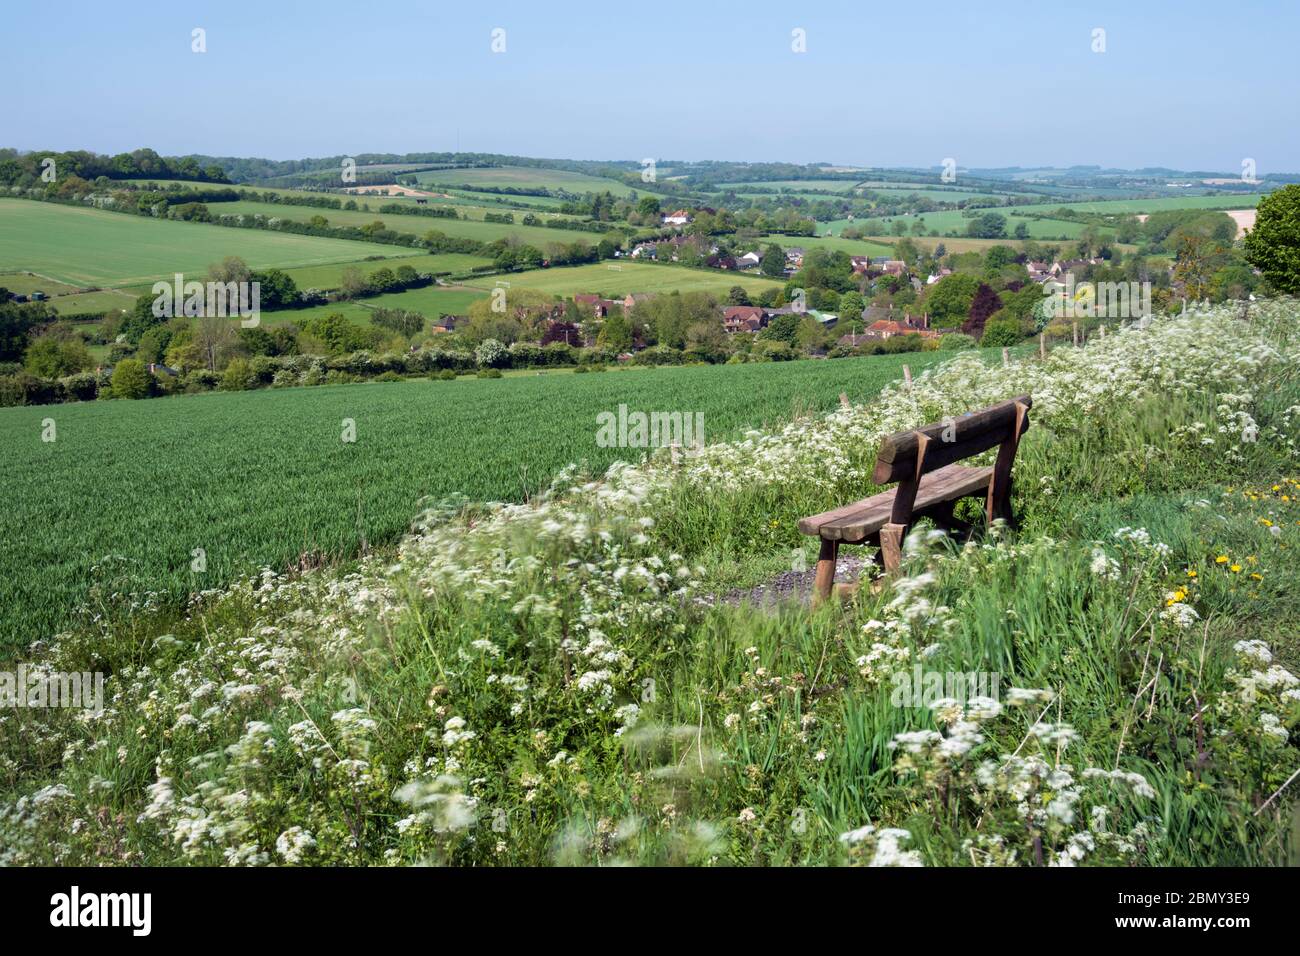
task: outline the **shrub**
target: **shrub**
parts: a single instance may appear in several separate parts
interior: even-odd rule
[[[51,382],[33,375],[24,370],[11,375],[0,377],[0,407],[46,404],[56,401],[58,389],[57,383]]]
[[[650,366],[679,365],[683,363],[683,354],[682,350],[669,346],[653,346],[635,354],[633,358],[633,364]]]
[[[567,366],[575,364],[579,351],[564,342],[552,342],[542,347],[542,363],[548,366]]]
[[[506,347],[498,340],[489,338],[484,340],[475,350],[474,355],[476,363],[483,368],[495,368],[505,365],[509,360],[509,353]]]
[[[219,376],[213,371],[206,369],[197,369],[182,377],[181,386],[186,393],[194,393],[210,391],[216,388],[219,382]]]
[[[132,399],[140,399],[148,397],[153,387],[152,377],[142,362],[136,359],[125,358],[118,362],[112,374],[111,381],[112,393],[115,398]]]
[[[503,377],[502,373],[499,369],[493,368],[482,368],[476,373],[476,377],[482,379],[499,379]]]
[[[398,373],[390,370],[382,373],[374,378],[375,381],[384,382],[398,382],[405,381],[404,377]]]
[[[100,385],[100,377],[93,372],[80,372],[63,378],[60,381],[66,400],[73,401],[91,401],[97,397]]]
[[[509,365],[513,368],[526,368],[535,367],[543,364],[543,350],[538,346],[531,343],[515,342],[509,348]]]
[[[1020,323],[1014,319],[995,319],[988,322],[985,326],[983,335],[980,341],[981,346],[986,347],[1002,346],[1007,347],[1019,344],[1024,338]]]
[[[788,361],[798,359],[800,354],[792,345],[780,340],[760,340],[755,343],[751,356],[759,361]]]
[[[223,391],[237,391],[253,389],[257,387],[258,381],[249,360],[242,358],[236,358],[230,362],[221,377],[220,386]]]
[[[448,369],[445,369],[433,372],[430,376],[430,378],[435,380],[452,381],[459,377],[455,371]]]
[[[327,372],[323,363],[317,362],[300,373],[299,383],[304,386],[318,386],[325,383]]]
[[[975,348],[977,344],[974,338],[963,333],[952,332],[943,334],[939,340],[939,349],[945,351],[955,351]]]

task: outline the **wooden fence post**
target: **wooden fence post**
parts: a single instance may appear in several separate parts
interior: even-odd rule
[[[1040,332],[1039,342],[1040,360],[1045,361],[1046,355],[1045,332]]]
[[[910,391],[912,386],[912,377],[909,365],[905,364],[903,366],[903,371],[906,389]]]
[[[1077,320],[1072,323],[1073,344],[1076,348],[1079,344],[1079,332]]]

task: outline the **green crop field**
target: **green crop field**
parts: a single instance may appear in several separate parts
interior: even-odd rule
[[[349,210],[321,208],[288,204],[247,201],[224,202],[207,204],[212,215],[260,215],[270,218],[279,218],[306,222],[317,215],[323,216],[331,225],[361,227],[380,220],[393,230],[421,235],[432,228],[437,229],[444,223],[453,224],[458,220],[402,214],[385,214],[378,211],[383,203],[371,199],[371,210]],[[527,214],[523,211],[463,204],[454,207],[459,214],[468,215],[470,223],[483,223],[485,213],[513,213],[517,221]],[[540,212],[534,214],[543,219],[577,220],[577,217]]]
[[[381,308],[401,309],[419,312],[434,320],[442,314],[464,315],[471,302],[488,294],[483,289],[428,287],[350,301],[336,302],[304,309],[276,311],[262,314],[261,321],[267,325],[287,323],[299,324],[315,316],[338,313],[358,324],[368,324],[373,310]]]
[[[1085,228],[1085,224],[1062,220],[1046,220],[1012,217],[1013,208],[1032,208],[1040,212],[1046,212],[1050,207],[999,207],[979,210],[979,214],[995,212],[1007,219],[1007,233],[1009,238],[1016,225],[1023,223],[1027,226],[1030,238],[1045,239],[1062,237],[1077,238]],[[913,216],[885,217],[879,220],[889,225],[896,221],[901,221],[910,229],[920,219],[926,231],[935,230],[942,236],[953,233],[963,237],[972,219],[965,217],[961,210],[946,210]],[[1050,208],[1060,208],[1060,204],[1053,204]]]
[[[1112,214],[1117,213],[1139,214],[1180,209],[1196,209],[1219,210],[1255,208],[1266,193],[1242,193],[1205,196],[1168,197],[1161,198],[1101,200],[1090,202],[1048,203],[1017,207],[1021,211],[1030,211],[1041,214],[1060,208],[1067,208],[1078,211]]]
[[[351,261],[369,255],[392,255],[394,246],[164,220],[33,201],[0,198],[0,272],[32,271],[69,284],[125,287],[153,281],[176,272],[204,274],[210,264],[228,255],[238,255],[254,268],[287,267]]]
[[[307,223],[315,214],[323,215],[332,225],[349,226],[362,226],[379,220],[394,231],[419,235],[435,230],[449,236],[489,242],[504,238],[517,238],[539,248],[555,243],[569,244],[580,241],[592,246],[601,239],[598,233],[521,225],[518,221],[525,213],[514,209],[516,224],[502,224],[473,220],[450,219],[404,215],[385,215],[377,212],[378,204],[373,204],[372,211],[320,209],[309,207],[240,201],[228,203],[215,203],[208,206],[213,215],[255,214]],[[507,208],[499,212],[513,212]]]
[[[625,196],[635,192],[643,194],[651,190],[636,190],[617,181],[564,170],[527,167],[496,167],[490,168],[434,170],[416,173],[417,180],[423,185],[439,184],[451,187],[466,185],[484,188],[541,188],[561,190],[574,193],[601,192],[608,191],[617,196]]]
[[[46,277],[25,272],[0,273],[0,288],[4,288],[15,294],[30,294],[37,291],[43,292],[48,296],[58,296],[77,292],[82,287],[56,281]]]
[[[790,180],[722,183],[718,188],[725,189],[747,188],[766,191],[776,194],[782,191],[805,192],[813,190],[824,192],[847,193],[853,190],[857,184],[855,180],[843,179],[807,179],[805,180]]]
[[[900,356],[695,368],[640,369],[579,376],[524,376],[499,380],[416,381],[200,395],[162,399],[0,409],[0,485],[9,493],[10,509],[0,547],[0,577],[6,592],[0,607],[0,642],[12,647],[53,633],[88,592],[104,558],[137,587],[174,596],[219,585],[264,564],[281,567],[305,554],[347,554],[402,533],[418,510],[419,498],[463,493],[474,499],[518,500],[548,483],[559,467],[585,458],[598,468],[641,452],[597,447],[595,416],[622,403],[634,409],[703,412],[707,440],[721,440],[803,410],[830,408],[842,392],[862,401],[899,376],[905,361],[915,370],[943,359],[943,352]],[[194,549],[204,549],[207,571],[190,572]],[[356,443],[342,442],[343,419],[355,420]],[[43,419],[54,419],[58,439],[42,442]]]
[[[846,239],[835,236],[822,236],[810,237],[779,235],[763,236],[759,241],[763,247],[770,243],[775,243],[785,248],[801,248],[808,250],[816,248],[843,251],[851,255],[884,256],[892,254],[892,246],[887,243],[893,240],[867,239]]]
[[[760,276],[716,270],[695,269],[678,266],[626,260],[576,266],[534,270],[467,281],[486,290],[498,281],[507,281],[512,289],[530,289],[566,296],[582,293],[599,293],[613,296],[637,292],[706,291],[723,294],[737,284],[750,292],[759,292],[767,288],[779,287],[780,283]]]
[[[49,300],[49,304],[57,309],[60,314],[65,316],[85,313],[118,311],[131,308],[135,304],[136,294],[120,290],[106,290],[59,296]]]
[[[438,274],[468,272],[477,266],[492,266],[492,260],[485,257],[463,254],[400,254],[416,250],[404,250],[400,247],[388,247],[394,250],[393,258],[382,260],[368,259],[324,265],[299,267],[285,270],[294,280],[300,289],[335,289],[339,287],[343,271],[348,268],[357,268],[365,277],[381,268],[397,269],[401,266],[409,266],[418,271]]]

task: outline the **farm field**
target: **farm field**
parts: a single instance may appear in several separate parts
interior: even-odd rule
[[[46,277],[28,272],[9,272],[0,274],[0,287],[7,289],[12,293],[29,295],[36,291],[41,291],[50,296],[58,296],[77,292],[82,287],[53,280]]]
[[[1062,220],[1046,220],[1012,217],[1013,208],[1033,208],[1041,213],[1049,207],[999,207],[990,209],[981,209],[980,213],[995,212],[1007,218],[1008,237],[1017,224],[1024,223],[1032,239],[1078,238],[1086,224]],[[909,228],[920,219],[927,231],[936,230],[942,235],[953,232],[962,237],[972,219],[964,217],[961,210],[947,210],[912,216],[883,217],[880,221],[890,224],[896,221],[903,221]],[[1060,203],[1049,208],[1060,208]]]
[[[867,400],[909,364],[914,371],[950,356],[940,352],[903,356],[694,368],[651,369],[581,376],[525,376],[500,380],[417,381],[200,395],[137,402],[119,401],[66,405],[55,409],[58,441],[41,442],[41,422],[52,410],[38,406],[0,409],[0,486],[8,490],[12,507],[0,548],[0,578],[7,594],[0,604],[0,643],[10,648],[53,633],[89,591],[97,564],[109,575],[128,574],[132,586],[177,598],[190,591],[217,586],[266,564],[279,568],[305,554],[352,554],[360,544],[390,540],[407,528],[423,495],[518,500],[546,485],[561,466],[585,459],[598,469],[639,452],[596,446],[595,415],[623,403],[632,408],[702,411],[708,442],[724,440],[747,429],[788,419],[795,411],[830,408],[844,391],[854,400]],[[188,570],[196,547],[206,552],[207,572],[197,576]],[[356,444],[340,441],[343,418],[356,421]]]
[[[577,193],[610,191],[615,196],[644,195],[652,191],[633,188],[617,181],[564,170],[528,167],[496,167],[425,171],[414,174],[421,184],[438,184],[454,188],[463,185],[487,188],[545,188]]]
[[[821,248],[844,251],[852,255],[884,256],[892,254],[892,242],[897,240],[887,238],[879,239],[874,238],[862,239],[844,239],[837,236],[821,236],[811,237],[780,235],[774,234],[762,237],[759,242],[765,245],[773,242],[785,248],[802,248],[806,249]]]
[[[1021,248],[1021,241],[1010,238],[1002,239],[977,239],[961,237],[922,237],[909,237],[918,247],[930,251],[943,244],[946,253],[977,251],[982,252],[994,246],[1007,246],[1017,249]],[[1113,243],[1113,247],[1127,253],[1135,252],[1137,248],[1135,244]],[[885,242],[889,237],[872,237]],[[1050,245],[1051,240],[1040,240]]]
[[[309,207],[240,201],[231,203],[212,204],[209,208],[216,215],[260,215],[306,223],[316,214],[322,215],[333,225],[360,227],[379,220],[396,232],[422,236],[432,229],[448,236],[468,238],[489,242],[504,238],[517,238],[540,248],[555,242],[569,243],[582,241],[592,245],[599,241],[600,234],[585,231],[550,229],[544,227],[493,223],[481,221],[400,215],[384,215],[375,211],[316,209]],[[517,220],[522,214],[515,210]]]
[[[173,273],[205,273],[208,265],[228,255],[240,255],[252,268],[287,267],[351,261],[369,255],[391,256],[394,246],[164,220],[26,200],[0,199],[0,271],[33,271],[76,286],[93,285],[119,287],[146,284]]]
[[[380,213],[379,206],[386,203],[371,201],[371,210],[352,210],[320,208],[299,205],[241,200],[233,202],[208,203],[208,208],[213,215],[259,215],[305,222],[317,215],[323,216],[332,225],[361,227],[380,220],[396,231],[420,235],[432,228],[438,228],[440,224],[453,224],[459,221],[434,217]],[[462,204],[454,206],[458,214],[469,216],[469,222],[483,223],[485,213],[514,213],[516,220],[527,214],[523,211]],[[578,217],[540,212],[539,218],[573,221]]]
[[[852,191],[857,184],[853,179],[807,179],[803,180],[781,180],[719,183],[717,188],[724,189],[750,188],[769,191],[774,195],[783,191],[800,192],[815,190],[826,192],[847,193]]]
[[[436,274],[466,272],[476,267],[492,265],[492,260],[485,257],[454,253],[401,255],[402,247],[390,247],[397,253],[391,258],[382,260],[368,259],[326,265],[298,267],[285,270],[294,280],[300,289],[334,289],[339,287],[343,271],[354,266],[367,276],[380,268],[395,269],[406,264],[418,271]]]
[[[1091,202],[1049,203],[1018,207],[1022,211],[1030,210],[1040,213],[1060,208],[1067,208],[1084,212],[1137,214],[1179,209],[1201,209],[1218,210],[1254,208],[1265,193],[1241,193],[1206,196],[1165,197],[1161,198],[1100,200]]]
[[[781,286],[777,281],[763,277],[716,270],[693,269],[680,266],[652,264],[625,260],[618,263],[601,263],[527,271],[477,280],[468,280],[476,287],[481,283],[484,290],[490,289],[497,280],[508,282],[511,289],[529,289],[566,296],[583,293],[599,293],[607,295],[624,295],[634,292],[708,291],[724,295],[732,286],[740,285],[751,293]]]
[[[56,308],[62,316],[95,312],[107,312],[128,309],[134,305],[137,293],[123,290],[106,290],[63,295],[49,300],[49,304]],[[141,288],[141,292],[149,290]]]
[[[312,317],[337,313],[358,324],[368,324],[373,311],[380,308],[394,308],[420,312],[432,320],[443,314],[464,315],[472,301],[486,296],[486,291],[474,289],[431,286],[357,300],[336,302],[309,308],[262,313],[261,320],[264,325],[272,325],[288,323],[300,324]]]

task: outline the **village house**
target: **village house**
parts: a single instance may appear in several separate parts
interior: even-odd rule
[[[944,267],[939,269],[937,273],[929,275],[926,280],[926,285],[932,285],[936,283],[941,279],[952,274],[952,270],[948,268]]]
[[[871,267],[871,258],[867,256],[850,256],[851,270],[858,275],[867,272]]]
[[[646,258],[653,259],[657,258],[657,244],[650,242],[637,244],[633,249],[631,253],[631,258]]]
[[[762,307],[748,306],[731,306],[723,309],[723,327],[728,332],[755,332],[766,326],[768,322],[767,312]]]
[[[881,265],[881,269],[885,274],[896,275],[902,275],[906,273],[906,263],[901,260],[896,260],[886,259]]]
[[[575,294],[574,299],[576,304],[591,308],[595,318],[604,318],[608,316],[614,307],[623,305],[619,300],[606,299],[597,294]]]
[[[679,209],[667,214],[663,215],[662,222],[665,225],[684,225],[690,223],[693,219],[686,210]]]
[[[930,329],[927,312],[916,318],[905,312],[901,321],[897,319],[896,314],[892,308],[887,309],[875,306],[869,306],[861,312],[865,330],[856,339],[874,339],[885,340],[895,335],[918,334],[923,338],[939,338],[942,333]]]
[[[1030,280],[1035,283],[1041,284],[1048,280],[1052,275],[1049,264],[1042,261],[1028,261],[1025,265]]]
[[[759,251],[749,251],[735,258],[737,268],[742,269],[756,268],[761,265],[763,254]]]
[[[623,308],[625,314],[629,313],[634,309],[636,305],[647,302],[655,296],[651,293],[629,293],[622,301]]]

